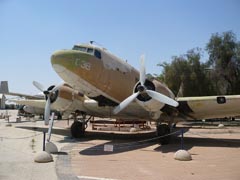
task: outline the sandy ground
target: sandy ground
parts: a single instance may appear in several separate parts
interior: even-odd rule
[[[53,132],[52,140],[61,150],[59,154],[53,155],[55,162],[41,164],[33,162],[36,152],[42,151],[42,130],[48,129],[43,125],[43,121],[39,121],[33,122],[24,120],[20,123],[16,123],[16,113],[14,110],[10,119],[12,127],[6,127],[7,121],[0,118],[0,179],[8,180],[19,179],[30,179],[34,180],[43,179],[85,179],[98,180],[102,178],[109,179],[120,179],[125,180],[139,179],[149,180],[162,179],[172,180],[179,179],[194,179],[198,180],[203,179],[220,179],[240,180],[240,174],[239,168],[240,164],[240,127],[227,127],[223,129],[218,129],[215,127],[199,127],[188,130],[184,135],[184,148],[191,153],[193,160],[185,162],[174,160],[173,156],[176,151],[180,149],[180,138],[176,136],[172,139],[172,143],[166,146],[162,146],[154,141],[148,141],[140,143],[135,143],[143,138],[138,136],[138,134],[116,135],[111,132],[106,133],[100,132],[94,132],[89,129],[85,138],[78,140],[73,140],[69,138],[69,133],[68,126],[66,121],[56,121]],[[113,145],[113,152],[104,152],[104,144]],[[143,135],[147,138],[151,138],[152,135]]]
[[[21,180],[36,180],[49,179],[53,180],[58,179],[55,169],[55,164],[57,155],[53,155],[54,162],[46,163],[35,163],[34,160],[36,153],[42,151],[43,145],[43,133],[34,128],[38,127],[42,127],[45,129],[47,128],[43,125],[43,121],[30,122],[25,120],[20,123],[16,123],[16,111],[9,111],[10,115],[10,123],[13,125],[10,127],[6,127],[7,121],[4,119],[0,119],[0,180],[12,180],[16,179]],[[51,139],[57,144],[58,148],[64,147],[64,143],[59,143],[59,140],[63,140],[64,136],[54,134]],[[5,113],[5,111],[0,111],[3,112]]]
[[[240,148],[239,134],[231,134],[230,133],[218,135],[204,134],[203,137],[192,136],[192,134],[186,134],[184,145],[185,149],[191,153],[193,160],[186,162],[174,160],[173,156],[180,146],[180,139],[176,138],[172,144],[165,146],[161,146],[157,144],[146,143],[142,145],[134,147],[134,144],[132,147],[124,146],[118,149],[120,143],[112,142],[109,144],[116,144],[116,148],[113,153],[107,153],[103,151],[103,145],[110,142],[103,140],[94,140],[76,144],[71,153],[72,165],[74,171],[78,176],[97,177],[101,177],[115,179],[124,179],[128,180],[135,179],[141,180],[148,179],[154,179],[152,180],[162,179],[220,179],[224,180],[229,179],[240,179],[240,173],[239,169],[240,161]],[[214,139],[215,138],[223,138],[223,141]],[[213,139],[205,138],[207,137],[212,137]]]

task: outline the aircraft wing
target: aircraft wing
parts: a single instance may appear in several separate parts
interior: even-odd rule
[[[29,99],[37,99],[35,100],[40,99],[38,100],[43,99],[45,98],[44,95],[40,96],[34,95],[30,95],[19,93],[10,92],[6,93],[3,94],[7,95],[16,96],[23,97]]]
[[[179,103],[179,105],[177,108],[180,114],[184,115],[188,119],[206,119],[217,118],[232,117],[240,115],[240,95],[230,95],[226,96],[222,95],[223,96],[213,96],[193,97],[180,97],[176,99]]]
[[[8,81],[1,81],[0,84],[0,93],[3,94],[7,95],[16,96],[23,97],[29,99],[43,99],[46,97],[43,95],[33,95],[18,93],[13,92],[9,92],[8,83]]]
[[[12,100],[10,101],[14,102],[18,104],[31,106],[39,108],[43,108],[44,110],[46,102],[45,100],[32,100],[28,99],[30,100]]]

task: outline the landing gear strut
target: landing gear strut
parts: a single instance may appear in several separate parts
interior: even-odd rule
[[[87,128],[87,125],[89,121],[91,118],[90,116],[86,121],[86,114],[81,113],[82,118],[81,116],[81,118],[77,118],[78,114],[79,113],[75,113],[74,116],[74,121],[72,125],[71,126],[71,134],[73,138],[79,138],[83,137],[85,133],[85,129]]]
[[[171,136],[167,134],[170,134],[170,127],[166,124],[158,124],[157,127],[157,136],[163,136],[165,137],[161,137],[159,140],[160,144],[163,145],[169,144],[171,137]]]

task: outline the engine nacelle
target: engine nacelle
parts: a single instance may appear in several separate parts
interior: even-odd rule
[[[67,111],[71,111],[73,112],[78,109],[76,108],[85,109],[83,108],[82,108],[81,104],[78,103],[82,102],[83,103],[86,98],[83,94],[73,89],[70,85],[66,84],[63,84],[54,94],[50,96],[51,101],[52,99],[54,100],[51,104],[51,108],[62,112]],[[52,96],[54,97],[51,97]]]
[[[52,104],[51,107],[59,111],[63,111],[67,110],[72,103],[74,98],[74,91],[72,87],[66,84],[64,84],[54,93],[50,96],[51,104]]]
[[[136,100],[138,104],[148,111],[151,112],[153,119],[157,119],[158,116],[160,116],[161,112],[160,110],[164,107],[165,104],[158,101],[152,98],[145,92],[142,93],[141,93],[137,96]],[[165,95],[173,99],[175,98],[175,97],[171,90],[165,85],[156,80],[150,81],[151,80],[146,80],[144,84],[148,91],[149,90],[155,91]],[[139,91],[139,87],[141,87],[141,83],[137,83],[134,89],[134,93],[138,91]]]
[[[31,114],[42,115],[44,114],[44,109],[43,108],[39,108],[31,106],[25,105],[23,108],[24,111]]]

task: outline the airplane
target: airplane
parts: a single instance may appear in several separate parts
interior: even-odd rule
[[[1,81],[0,84],[0,94],[3,94],[13,96],[23,97],[29,99],[44,99],[44,95],[42,94],[31,95],[27,94],[12,92],[9,91],[8,82],[9,81]]]
[[[165,136],[159,139],[161,144],[168,144],[171,136],[166,136],[172,129],[171,127],[180,121],[199,119],[221,118],[226,117],[232,117],[240,115],[240,95],[191,97],[176,97],[170,89],[163,83],[154,78],[149,78],[146,76],[145,63],[145,57],[141,55],[140,62],[140,72],[125,61],[117,57],[104,48],[96,45],[91,42],[88,44],[75,44],[72,49],[59,50],[53,53],[51,57],[51,64],[56,73],[71,87],[71,91],[64,93],[56,93],[61,91],[61,85],[54,87],[46,92],[40,83],[35,83],[35,86],[45,94],[47,103],[45,105],[45,121],[49,121],[49,108],[60,98],[69,98],[68,101],[61,101],[61,106],[67,110],[69,106],[72,111],[78,112],[83,118],[74,121],[71,127],[72,136],[77,138],[82,137],[85,131],[87,119],[86,115],[98,117],[105,117],[126,120],[136,119],[144,121],[156,121],[156,130],[157,136]]]
[[[45,96],[45,98],[43,99],[30,99],[12,100],[12,101],[17,103],[18,104],[24,105],[23,109],[27,112],[35,114],[44,114],[45,124],[46,125],[50,124],[49,123],[49,119],[50,111],[55,112],[55,114],[58,114],[58,112],[62,113],[64,112],[66,117],[72,113],[73,112],[77,111],[79,105],[83,100],[84,95],[74,90],[71,86],[66,83],[63,83],[57,87],[54,85],[49,86],[51,87],[46,88],[39,83],[35,81],[33,81],[33,85],[39,89]],[[74,98],[74,103],[73,101]],[[51,108],[50,106],[51,103]]]
[[[1,81],[0,84],[0,94],[2,94],[12,96],[17,96],[18,98],[18,99],[13,98],[9,98],[8,101],[11,102],[18,103],[19,105],[19,98],[22,98],[33,100],[33,99],[38,100],[44,99],[45,98],[43,94],[39,94],[33,95],[26,94],[15,92],[10,92],[9,89],[8,85],[8,81]],[[44,114],[44,108],[40,108],[32,106],[25,105],[21,107],[21,111],[22,110],[27,113],[40,115]]]
[[[10,92],[9,89],[8,85],[8,81],[1,81],[0,84],[0,93],[7,95],[20,97],[20,99],[13,98],[9,98],[8,100],[9,102],[13,102],[24,106],[21,106],[21,110],[22,110],[27,113],[29,113],[35,115],[44,115],[45,111],[45,105],[46,103],[44,91],[48,92],[54,88],[56,86],[52,85],[47,89],[42,90],[41,93],[35,95],[25,94],[17,92]],[[58,92],[54,93],[55,94],[51,96],[51,102],[53,103],[55,102],[59,92],[60,90],[60,94],[62,94],[67,93],[72,94],[74,90],[68,85],[66,84],[62,84],[61,87]],[[61,106],[62,102],[61,100],[59,101],[58,99],[57,103],[52,106],[51,111],[55,113],[55,115],[58,115],[58,118],[61,117],[61,111],[63,111],[66,109]],[[33,81],[33,85],[37,84],[38,82]],[[68,99],[66,99],[64,103],[67,104]],[[49,123],[46,120],[45,124]],[[68,108],[70,111],[68,114],[72,111]],[[67,114],[66,111],[65,114]]]

